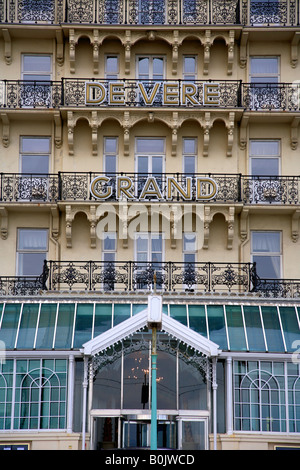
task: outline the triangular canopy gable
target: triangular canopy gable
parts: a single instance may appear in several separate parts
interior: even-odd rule
[[[112,328],[93,339],[83,345],[82,351],[85,356],[94,356],[102,351],[127,338],[147,326],[148,311],[146,309],[141,312],[133,316],[116,326]],[[165,314],[162,314],[162,325],[161,330],[165,332],[180,341],[187,344],[196,351],[208,357],[214,357],[219,355],[221,351],[218,345],[170,317]]]

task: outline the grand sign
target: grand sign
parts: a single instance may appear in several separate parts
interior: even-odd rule
[[[151,84],[137,81],[132,84],[128,84],[122,81],[102,82],[94,82],[85,81],[85,105],[99,105],[106,103],[109,105],[124,105],[133,100],[132,93],[135,101],[148,106],[159,103],[163,106],[187,106],[219,106],[220,102],[220,88],[219,83],[200,83],[176,81],[151,82]]]
[[[116,200],[139,201],[170,201],[179,199],[183,201],[189,201],[193,200],[200,201],[207,201],[215,198],[218,192],[218,186],[214,179],[206,177],[185,177],[183,184],[178,182],[176,178],[167,176],[163,181],[159,177],[149,176],[142,179],[136,182],[131,178],[127,176],[118,176],[114,178],[104,175],[94,177],[90,185],[90,195],[100,201],[112,199]]]

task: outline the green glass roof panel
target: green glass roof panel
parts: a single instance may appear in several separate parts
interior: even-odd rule
[[[3,341],[7,350],[15,348],[15,342],[18,329],[19,320],[21,307],[22,303],[6,303],[3,314],[0,335],[0,341]]]
[[[72,304],[66,303],[60,303],[58,312],[57,325],[55,335],[55,344],[54,349],[70,349],[71,347],[74,323],[75,305],[73,302]]]
[[[219,345],[220,348],[224,350],[228,350],[227,336],[226,331],[224,314],[223,305],[207,305],[207,313],[209,333],[209,339]]]
[[[243,308],[244,312],[244,316],[248,343],[249,351],[258,352],[266,352],[266,347],[263,332],[261,320],[260,311],[258,306],[244,306]]]
[[[94,304],[92,303],[85,304],[81,303],[78,303],[77,306],[75,326],[74,339],[73,348],[81,348],[84,343],[89,341],[92,337],[93,320],[93,316]]]
[[[43,303],[41,306],[37,335],[36,342],[36,346],[35,344],[36,349],[43,349],[47,350],[52,349],[53,345],[53,340],[55,327],[57,308],[57,303]]]
[[[277,307],[273,306],[263,306],[261,308],[266,338],[269,353],[270,352],[285,352],[284,346],[280,324],[278,316]]]
[[[112,327],[112,304],[101,304],[96,303],[95,308],[94,330],[93,338],[94,336],[94,338],[98,336],[108,330]]]
[[[115,326],[122,322],[130,317],[130,304],[115,304],[114,307],[114,326]]]
[[[245,335],[243,319],[241,305],[226,305],[226,315],[228,331],[229,341],[231,351],[243,351],[247,350],[247,347]]]
[[[18,334],[17,343],[17,349],[31,349],[34,347],[34,343],[36,332],[37,322],[39,310],[39,304],[35,303],[36,304],[24,304],[23,306],[21,319],[20,326]]]
[[[132,314],[133,316],[148,308],[148,305],[146,304],[133,304],[132,307]]]
[[[187,326],[187,312],[186,305],[184,304],[182,305],[170,305],[170,316],[184,325]]]
[[[207,326],[206,319],[205,306],[203,305],[191,305],[188,307],[189,323],[189,327],[193,330],[205,337],[207,338]]]
[[[295,351],[295,344],[293,345],[294,342],[300,340],[300,330],[298,321],[295,307],[290,307],[280,306],[279,309],[280,315],[287,351],[291,353]]]

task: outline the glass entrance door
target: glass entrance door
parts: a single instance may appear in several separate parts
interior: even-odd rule
[[[189,420],[183,419],[179,421],[179,450],[204,450],[208,449],[208,443],[207,420],[205,419],[198,419],[200,420],[193,419]]]
[[[151,432],[151,425],[150,421],[129,420],[131,421],[124,421],[123,426],[123,448],[150,448]],[[177,449],[177,423],[174,421],[158,421],[157,426],[157,444],[159,449]]]

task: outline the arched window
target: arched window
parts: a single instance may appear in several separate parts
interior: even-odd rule
[[[15,429],[64,429],[66,422],[66,384],[67,380],[66,367],[66,361],[62,360],[45,360],[43,361],[18,361],[24,363],[19,365],[19,370],[17,370],[16,385],[15,415],[14,426]]]

